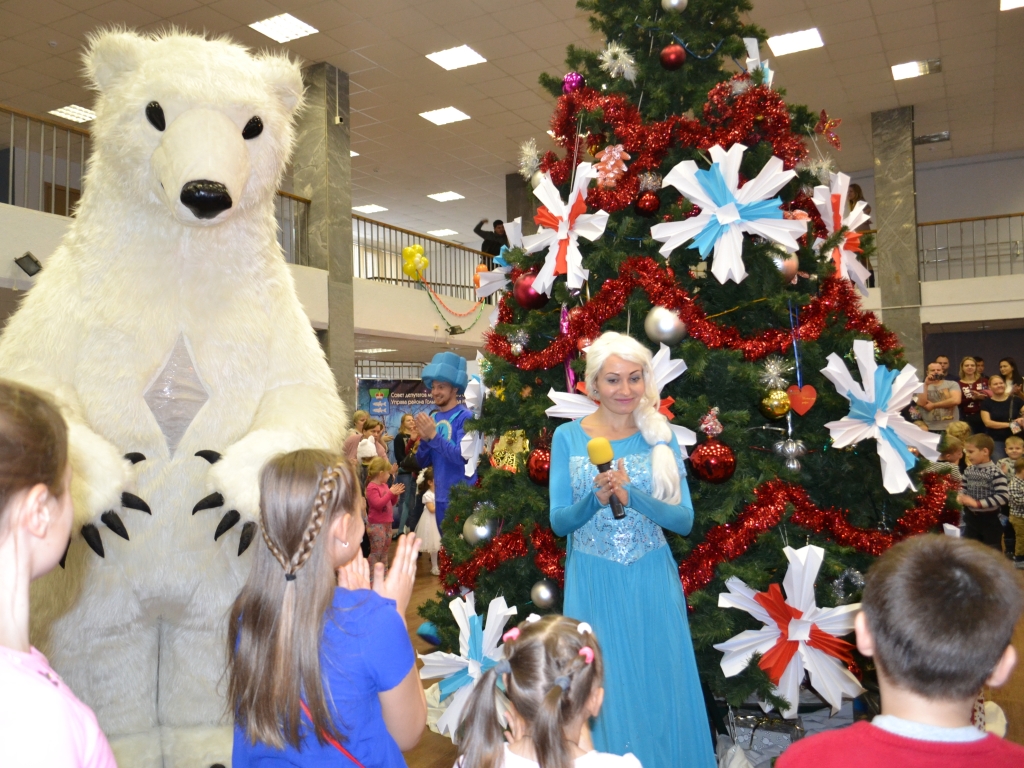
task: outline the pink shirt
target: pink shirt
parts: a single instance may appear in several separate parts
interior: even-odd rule
[[[46,658],[35,647],[27,654],[0,645],[0,764],[7,768],[40,768],[52,766],[63,768],[117,768],[113,753],[91,709],[80,701],[51,668]]]
[[[394,496],[387,485],[375,482],[369,482],[366,487],[367,516],[370,524],[391,524],[393,520],[393,506]]]

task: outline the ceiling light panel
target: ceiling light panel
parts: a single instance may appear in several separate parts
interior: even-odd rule
[[[370,204],[369,205],[355,206],[351,210],[366,214],[383,212],[388,210],[387,208],[374,204]]]
[[[425,57],[446,70],[452,70],[487,62],[485,58],[466,45],[457,47],[429,54]]]
[[[453,191],[449,191],[445,192],[427,195],[427,197],[439,202],[447,202],[457,200],[464,199],[464,196]]]
[[[381,348],[370,348],[356,349],[355,353],[372,354],[379,354],[397,352],[397,349],[387,348]]]
[[[358,152],[351,150],[350,151],[350,157],[356,157],[360,156]]]
[[[251,28],[272,39],[279,43],[284,43],[317,33],[319,30],[303,22],[290,14],[286,13],[249,24]]]
[[[1024,7],[1024,0],[1000,0],[1000,11],[1007,11]]]
[[[48,112],[51,114],[78,123],[84,123],[94,120],[96,116],[95,112],[86,108],[73,104]]]
[[[805,30],[776,36],[768,38],[768,46],[776,57],[812,49],[823,47],[824,44],[817,27]]]
[[[426,233],[436,237],[447,237],[459,234],[457,231],[450,229],[440,229],[438,230],[431,230]]]
[[[931,59],[933,60],[909,62],[891,66],[893,79],[897,81],[937,73],[942,71],[940,59]]]
[[[471,119],[468,115],[453,107],[446,107],[446,108],[420,113],[420,116],[437,125],[445,125],[451,123]]]

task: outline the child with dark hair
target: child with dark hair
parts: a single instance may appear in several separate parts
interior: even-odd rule
[[[558,615],[549,615],[541,618],[534,615],[503,635],[506,658],[483,675],[467,702],[466,715],[460,730],[460,756],[454,768],[632,768],[640,768],[640,763],[632,753],[622,756],[594,751],[589,743],[587,721],[599,713],[604,698],[602,658],[600,648],[589,624]],[[507,739],[499,721],[495,695],[499,682],[503,685],[511,706],[507,714],[510,734]]]
[[[966,457],[970,465],[963,473],[963,488],[956,498],[963,507],[963,515],[965,526],[964,537],[980,541],[1001,551],[1003,529],[998,515],[1009,500],[1007,478],[990,458],[995,447],[993,439],[984,433],[968,437],[964,447]]]
[[[80,701],[50,666],[45,656],[29,644],[30,583],[64,563],[72,527],[71,473],[66,422],[52,404],[34,391],[13,383],[0,381],[0,763],[7,768],[28,768],[32,766],[74,766],[78,768],[116,768],[115,758],[92,710]]]
[[[796,742],[778,760],[776,768],[873,768],[877,766],[965,768],[1018,768],[1024,764],[1024,748],[977,729],[971,723],[974,704],[983,686],[998,687],[1007,681],[1018,658],[1010,637],[1024,607],[1024,596],[1018,576],[1006,561],[978,543],[937,535],[921,535],[897,544],[879,559],[866,574],[861,611],[855,621],[857,647],[863,655],[875,658],[883,713],[872,720]]]

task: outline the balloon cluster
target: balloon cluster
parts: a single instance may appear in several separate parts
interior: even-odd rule
[[[420,281],[423,277],[423,273],[429,265],[429,260],[425,257],[423,246],[419,244],[413,244],[402,249],[403,265],[403,273],[412,279]]]

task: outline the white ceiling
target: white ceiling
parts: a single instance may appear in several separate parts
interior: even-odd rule
[[[505,175],[514,171],[519,142],[533,136],[543,148],[554,99],[536,84],[539,72],[562,73],[567,44],[600,46],[573,0],[216,0],[3,0],[0,4],[0,102],[41,114],[72,102],[87,106],[91,100],[78,73],[85,34],[104,24],[120,23],[143,30],[174,24],[201,32],[228,33],[247,46],[286,49],[308,61],[326,60],[351,74],[352,129],[353,205],[376,203],[390,209],[372,217],[416,231],[450,228],[460,233],[451,239],[478,245],[471,228],[481,218],[504,217]],[[751,18],[773,35],[818,26],[826,47],[772,60],[776,86],[787,90],[789,99],[843,119],[838,165],[847,172],[871,168],[870,113],[877,110],[914,104],[918,134],[950,130],[951,142],[918,148],[919,161],[1024,149],[1024,99],[1019,83],[1024,64],[1024,9],[999,13],[997,0],[757,0]],[[247,27],[249,23],[287,11],[322,31],[281,47]],[[424,58],[424,54],[466,43],[488,59],[488,63],[448,72]],[[896,83],[888,67],[909,60],[941,58],[943,73]],[[453,105],[471,116],[470,120],[438,128],[418,116],[419,112]],[[451,190],[464,194],[465,200],[439,204],[425,195]]]

